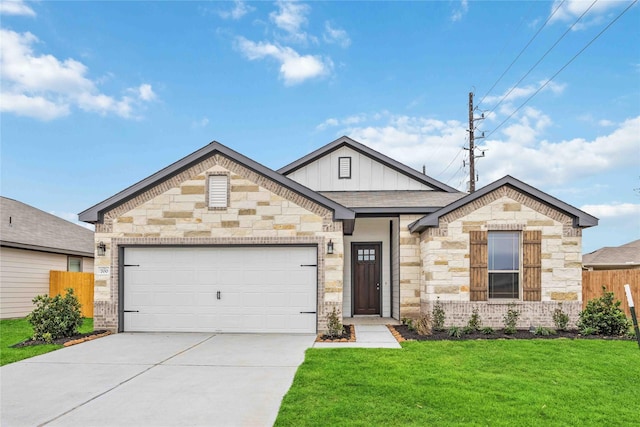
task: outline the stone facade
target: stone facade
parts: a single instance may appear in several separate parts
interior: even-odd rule
[[[421,312],[429,312],[433,302],[439,298],[444,305],[451,322],[461,326],[467,323],[472,307],[478,307],[488,326],[502,327],[502,316],[506,311],[506,303],[502,301],[470,302],[470,264],[469,259],[470,247],[469,232],[473,230],[542,230],[542,302],[516,302],[523,315],[521,322],[552,327],[551,314],[559,302],[563,302],[563,309],[575,319],[580,309],[582,298],[581,275],[581,229],[573,226],[571,217],[505,185],[441,217],[438,227],[428,228],[420,234],[420,251],[422,264],[420,290]]]
[[[96,328],[118,330],[118,286],[119,246],[126,245],[258,245],[295,244],[316,245],[318,249],[318,331],[326,328],[326,314],[335,307],[340,311],[342,306],[343,252],[342,222],[333,222],[331,211],[226,157],[217,153],[105,213],[103,223],[96,225],[96,242],[104,242],[107,247],[105,256],[96,257],[96,268],[94,320]],[[229,174],[229,206],[225,209],[209,209],[206,198],[206,184],[208,174]],[[334,254],[325,254],[325,246],[330,239],[334,244]]]
[[[401,215],[399,223],[400,227],[399,234],[399,275],[400,297],[400,318],[408,317],[412,318],[416,317],[420,314],[421,292],[421,276],[422,266],[420,242],[419,236],[411,233],[408,228],[409,224],[421,218],[421,215]]]

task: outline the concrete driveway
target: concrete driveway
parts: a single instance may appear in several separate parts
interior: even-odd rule
[[[0,368],[1,406],[0,424],[4,427],[24,426],[271,426],[275,420],[282,398],[291,385],[296,369],[303,360],[305,350],[313,345],[314,335],[211,334],[191,333],[178,334],[162,333],[123,333],[109,336],[8,365]]]

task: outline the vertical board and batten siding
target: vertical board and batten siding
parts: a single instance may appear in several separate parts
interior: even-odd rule
[[[60,294],[65,296],[67,288],[72,288],[81,305],[82,316],[88,318],[93,318],[94,286],[94,273],[59,271],[50,271],[49,286],[49,295],[54,296]]]
[[[47,294],[49,290],[49,270],[67,270],[67,256],[65,255],[2,247],[0,251],[0,318],[14,318],[23,317],[30,313],[34,308],[32,300],[37,295]]]
[[[525,230],[523,233],[523,260],[522,271],[523,301],[541,301],[541,250],[542,232],[539,230]]]
[[[347,147],[342,147],[287,175],[287,177],[315,191],[371,191],[394,190],[432,190],[432,188],[380,163],[369,157]],[[351,157],[351,179],[339,179],[339,157]]]
[[[470,301],[486,301],[488,298],[488,231],[469,231],[470,241]]]
[[[624,285],[629,283],[636,308],[636,313],[640,315],[640,270],[602,270],[598,271],[582,271],[582,286],[583,308],[585,308],[589,300],[602,296],[602,286],[605,286],[606,290],[614,292],[615,299],[621,301],[621,306],[624,310],[626,315],[630,318],[631,314],[625,294]]]

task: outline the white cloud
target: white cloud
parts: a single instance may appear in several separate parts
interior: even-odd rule
[[[34,52],[33,45],[39,42],[38,38],[30,32],[18,33],[10,30],[0,29],[0,36],[3,55],[0,59],[2,86],[1,93],[3,100],[1,107],[2,111],[44,120],[50,120],[70,114],[72,105],[82,110],[104,114],[115,114],[129,119],[134,116],[134,108],[142,102],[146,102],[156,98],[151,85],[145,84],[127,90],[133,96],[123,96],[119,99],[102,93],[98,89],[96,83],[87,77],[88,68],[80,62],[70,58],[61,61],[52,55],[46,54],[39,55]]]
[[[563,0],[555,0],[551,6],[550,12],[555,10],[559,7],[558,11],[550,18],[550,23],[557,22],[573,22],[579,17],[590,7],[589,11],[581,20],[578,24],[573,27],[573,30],[580,30],[601,23],[609,11],[623,5],[628,4],[628,2],[620,0],[621,1],[611,0],[595,2],[592,7],[593,0]]]
[[[279,29],[283,30],[287,34],[282,38],[289,42],[305,44],[309,41],[316,43],[317,38],[306,33],[302,28],[307,25],[308,21],[307,16],[311,9],[308,5],[293,1],[279,1],[275,2],[278,10],[270,13],[270,19]]]
[[[0,3],[0,14],[5,15],[28,16],[35,17],[36,15],[32,8],[27,5],[21,0],[2,0]]]
[[[461,0],[459,8],[455,9],[452,14],[451,17],[451,21],[454,22],[459,22],[468,11],[468,0]]]
[[[534,93],[539,90],[542,92],[549,91],[556,95],[561,93],[566,89],[566,84],[557,83],[553,81],[541,80],[535,84],[531,84],[523,87],[514,87],[510,88],[500,95],[490,96],[485,97],[483,101],[483,105],[491,106],[500,102],[500,112],[503,114],[510,114],[513,110],[513,102],[519,100],[526,99]],[[492,116],[493,118],[497,118],[496,116]]]
[[[333,118],[329,118],[322,123],[316,126],[316,130],[322,131],[330,127],[334,127],[339,125],[340,122],[337,119]]]
[[[250,60],[262,59],[269,57],[277,60],[280,64],[280,75],[286,85],[294,85],[302,82],[306,80],[324,76],[330,73],[333,68],[333,63],[330,59],[312,55],[301,55],[290,47],[280,45],[267,42],[254,42],[242,37],[236,37],[236,48],[246,56]]]
[[[207,117],[203,117],[203,118],[199,120],[193,121],[191,127],[194,128],[202,128],[206,127],[209,123],[209,119]]]
[[[636,218],[640,218],[640,204],[626,203],[614,203],[610,204],[593,204],[581,206],[580,209],[590,214],[599,218],[609,218],[631,216]]]
[[[615,122],[606,119],[602,119],[598,121],[598,125],[602,126],[603,127],[610,127],[615,125]]]
[[[333,44],[337,44],[344,48],[348,47],[352,43],[347,33],[344,29],[336,28],[333,27],[330,22],[326,21],[325,24],[325,30],[323,36],[325,42]]]
[[[246,4],[242,1],[238,0],[235,0],[233,9],[225,11],[219,11],[218,15],[224,19],[238,20],[247,14],[255,10],[255,8]]]

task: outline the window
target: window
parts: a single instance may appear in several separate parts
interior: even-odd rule
[[[358,249],[357,251],[357,255],[358,261],[375,261],[375,249]]]
[[[488,232],[488,297],[491,299],[497,299],[501,298],[510,299],[519,299],[520,295],[520,232]]]
[[[67,271],[72,272],[82,272],[82,258],[78,257],[68,257],[68,266]]]
[[[339,157],[339,179],[350,179],[351,177],[351,157]]]
[[[229,193],[229,176],[226,174],[220,174],[216,175],[208,175],[209,182],[208,189],[208,207],[211,209],[224,209],[228,207]]]

